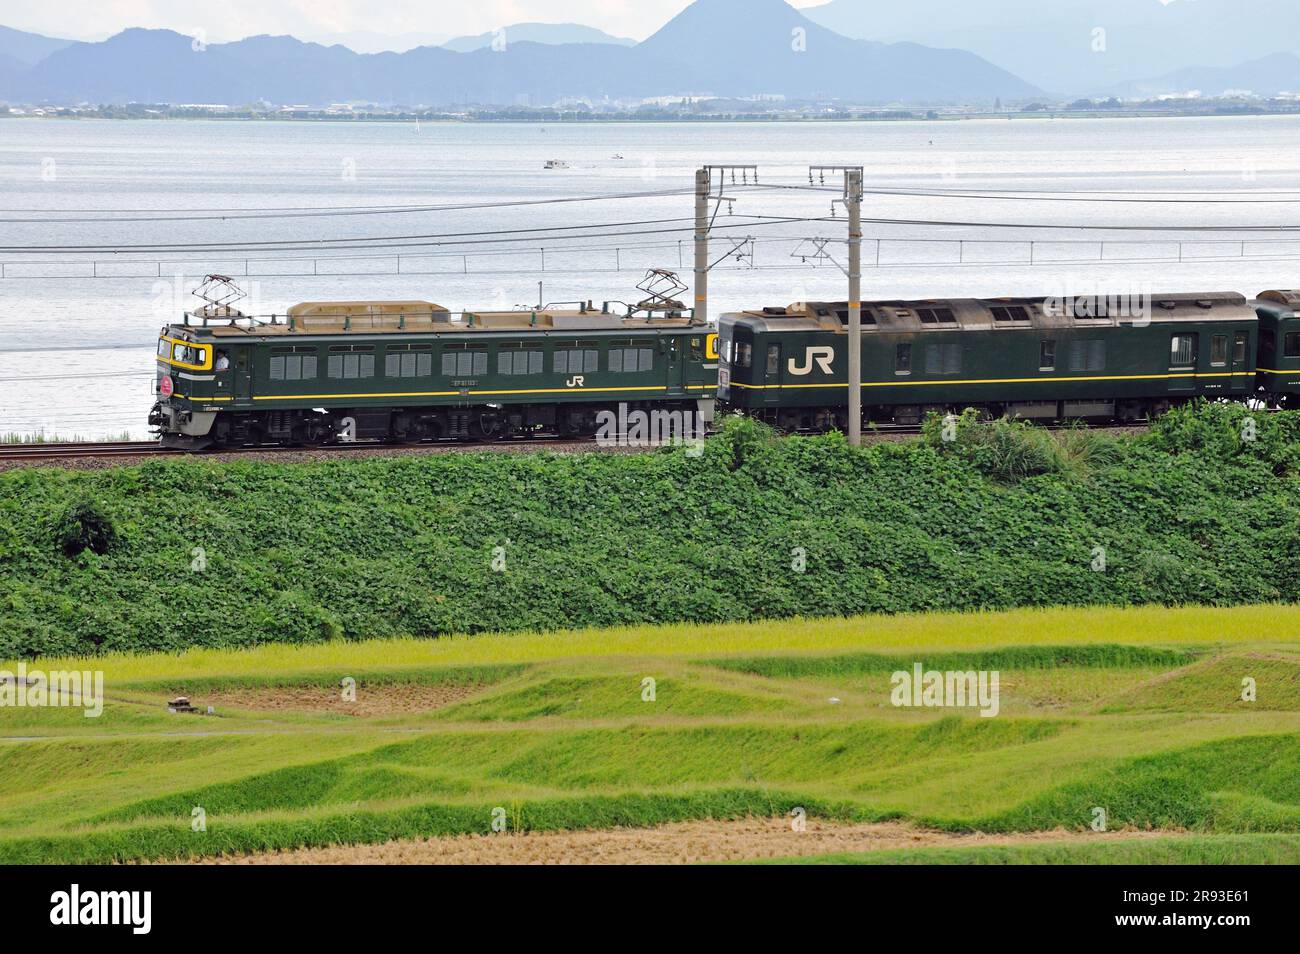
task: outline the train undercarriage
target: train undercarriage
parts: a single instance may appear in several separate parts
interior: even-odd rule
[[[914,427],[920,425],[929,414],[959,413],[967,408],[975,408],[986,421],[1008,418],[1046,425],[1064,424],[1075,421],[1092,424],[1135,425],[1142,424],[1174,408],[1191,402],[1195,397],[1168,396],[1159,398],[1105,400],[1101,399],[1077,400],[965,403],[950,405],[927,404],[888,406],[863,406],[863,425]],[[792,407],[775,406],[746,409],[749,415],[787,433],[823,433],[834,430],[846,431],[848,423],[847,408],[832,406]],[[1293,395],[1261,395],[1257,398],[1262,406],[1272,410],[1300,406]]]
[[[515,405],[487,405],[458,407],[299,409],[212,413],[208,423],[156,406],[149,419],[164,447],[198,451],[228,447],[287,446],[309,447],[354,443],[409,444],[432,442],[488,443],[531,438],[592,439],[607,433],[616,439],[626,436],[629,417],[636,424],[642,414],[647,423],[668,421],[674,429],[699,428],[712,422],[712,400],[685,399],[675,402],[648,402]]]

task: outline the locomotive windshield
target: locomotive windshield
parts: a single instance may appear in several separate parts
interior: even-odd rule
[[[210,358],[210,347],[202,345],[193,345],[164,336],[160,338],[157,351],[158,357],[169,364],[202,369],[208,365]]]

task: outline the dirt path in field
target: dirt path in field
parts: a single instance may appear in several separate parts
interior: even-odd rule
[[[345,700],[339,686],[246,687],[194,692],[190,701],[202,711],[211,704],[218,713],[227,708],[264,711],[328,712],[363,717],[419,713],[442,708],[467,698],[484,688],[480,685],[426,684],[357,685],[354,700]]]
[[[1010,835],[954,834],[917,829],[900,823],[841,824],[808,819],[805,832],[793,832],[789,818],[683,822],[647,829],[463,836],[390,842],[385,844],[306,849],[211,860],[202,863],[237,864],[681,864],[697,862],[757,859],[939,846],[982,846],[1150,837],[1170,832],[1127,832],[1100,834],[1059,831]]]

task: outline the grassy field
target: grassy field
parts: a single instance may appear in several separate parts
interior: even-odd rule
[[[674,821],[781,816],[801,807],[813,818],[861,822],[899,820],[943,832],[1035,833],[1062,830],[1063,843],[897,850],[811,859],[828,862],[1055,863],[1296,862],[1300,843],[1300,609],[1292,605],[1233,608],[1062,609],[626,629],[190,651],[182,654],[29,660],[28,669],[102,668],[108,697],[101,718],[62,708],[0,708],[0,863],[172,859],[493,831],[494,818],[509,832],[648,826]],[[891,673],[919,662],[927,669],[1000,671],[998,717],[982,718],[975,709],[896,707],[890,703]],[[1105,810],[1108,830],[1158,830],[1169,837],[1089,843],[1097,808]],[[164,702],[181,693],[210,714],[170,713]],[[1256,701],[1241,701],[1244,679],[1255,680]],[[196,808],[204,814],[207,830],[194,831]]]

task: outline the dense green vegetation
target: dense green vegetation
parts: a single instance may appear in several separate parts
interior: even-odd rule
[[[92,471],[17,468],[0,474],[0,657],[255,644],[529,629],[1050,605],[1296,602],[1300,595],[1300,413],[1248,416],[1239,405],[1207,405],[1171,413],[1146,434],[1118,439],[1083,431],[1052,437],[1021,425],[960,422],[955,441],[932,423],[923,439],[851,449],[840,436],[777,440],[755,423],[733,419],[698,457],[679,449],[639,455],[538,455],[476,454],[337,460],[309,464],[221,463],[190,459]]]

